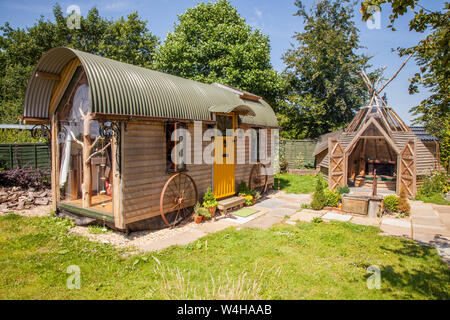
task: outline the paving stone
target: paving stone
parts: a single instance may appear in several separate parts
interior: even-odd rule
[[[411,227],[411,222],[408,220],[403,219],[387,218],[383,217],[382,220],[382,226],[385,225],[393,226],[397,227],[401,227],[410,229]]]
[[[322,216],[323,219],[328,220],[346,221],[349,221],[352,217],[353,216],[347,215],[339,214],[331,212],[329,212]]]
[[[199,239],[207,234],[198,230],[190,230],[185,232],[184,232],[165,239],[162,241],[156,241],[143,244],[139,246],[139,249],[146,251],[159,251],[174,245],[186,245]]]
[[[380,224],[380,220],[379,218],[365,217],[354,216],[351,220],[350,222],[361,225],[370,226],[379,226]]]
[[[221,219],[222,220],[204,223],[198,226],[196,229],[206,233],[211,233],[218,232],[227,228],[234,225],[234,224],[228,221]]]
[[[413,203],[412,201],[411,206],[411,213],[414,217],[415,215],[422,216],[436,216],[436,213],[435,213],[432,205],[427,203]]]
[[[279,223],[284,219],[281,218],[276,216],[272,216],[264,215],[245,224],[244,226],[247,227],[252,228],[256,228],[264,230],[268,229],[274,225],[274,224]]]
[[[321,216],[324,214],[317,212],[311,212],[304,210],[301,211],[296,213],[291,216],[289,220],[293,222],[298,221],[310,222],[315,218],[323,217]]]
[[[318,210],[306,209],[302,209],[302,211],[300,212],[306,213],[319,214],[323,215],[329,212],[328,210]]]
[[[383,232],[381,235],[394,236],[407,238],[411,238],[411,229],[409,228],[400,227],[396,226],[388,225],[381,225],[380,228]]]
[[[420,244],[424,245],[428,245],[432,246],[434,242],[436,234],[424,233],[413,232],[413,240],[417,241]]]
[[[267,215],[272,216],[277,216],[283,218],[287,215],[288,216],[290,216],[294,214],[297,210],[289,208],[284,208],[284,207],[282,208],[276,208],[271,210],[267,212]]]
[[[438,226],[442,226],[441,220],[437,217],[427,216],[429,217],[413,217],[412,222],[413,220],[413,224],[429,225]]]
[[[439,229],[433,228],[429,226],[421,226],[413,225],[413,232],[416,233],[430,234],[433,235],[450,236],[450,232],[448,232],[446,228]]]
[[[254,214],[247,217],[234,216],[234,218],[225,218],[224,221],[235,224],[244,224],[257,218],[258,216],[255,214]]]
[[[435,237],[434,241],[434,245],[442,259],[449,264],[450,264],[450,237],[446,238],[442,238],[443,237],[436,239]]]
[[[297,211],[301,209],[301,203],[295,202],[289,202],[285,204],[281,207],[284,208],[295,209]]]
[[[258,203],[258,207],[269,208],[271,209],[283,206],[286,202],[278,199],[266,199],[268,200],[264,200]]]

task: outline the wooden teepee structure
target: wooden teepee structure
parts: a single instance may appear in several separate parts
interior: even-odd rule
[[[318,167],[324,176],[328,177],[330,190],[346,184],[357,187],[370,187],[373,183],[377,183],[378,187],[398,192],[404,187],[409,196],[414,196],[421,181],[418,177],[423,176],[439,167],[438,155],[438,145],[435,140],[423,139],[416,135],[402,120],[381,95],[382,92],[400,72],[411,57],[409,56],[391,78],[379,87],[382,76],[381,74],[373,83],[362,69],[360,74],[370,93],[370,99],[368,105],[359,111],[346,129],[321,136],[314,152]],[[379,178],[378,183],[373,181]]]
[[[383,73],[386,68],[385,66],[375,82],[372,82],[364,70],[360,71],[360,75],[369,91],[371,98],[367,107],[361,109],[359,113],[355,117],[347,128],[345,132],[354,132],[368,121],[370,117],[377,118],[384,128],[397,132],[409,132],[410,130],[395,112],[387,104],[385,100],[381,95],[381,93],[394,78],[396,77],[406,64],[412,55],[410,55],[403,63],[394,75],[378,89],[379,82],[382,78]]]

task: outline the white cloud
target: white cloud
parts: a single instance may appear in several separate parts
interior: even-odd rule
[[[261,19],[263,14],[262,11],[257,8],[255,8],[255,15],[260,19]]]

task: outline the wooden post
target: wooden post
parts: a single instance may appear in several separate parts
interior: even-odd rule
[[[124,155],[123,148],[117,145],[117,139],[119,138],[113,135],[111,145],[112,164],[113,188],[113,213],[114,217],[115,227],[124,230],[126,227],[123,214],[122,191],[122,180],[120,175],[121,169],[121,164],[124,163]],[[123,146],[124,136],[124,123],[120,123],[120,135],[121,135],[119,139]],[[121,153],[120,157],[122,162],[120,164],[117,160],[119,151]]]
[[[57,117],[54,113],[51,118],[51,164],[52,162],[51,171],[52,195],[52,209],[55,213],[57,209],[58,191],[59,188],[58,183],[58,177],[57,177],[59,170],[59,166],[57,152],[58,145],[57,138],[58,131],[57,128]]]
[[[83,121],[83,179],[82,198],[83,208],[89,208],[92,204],[92,175],[91,162],[89,158],[91,153],[92,148],[90,134],[90,116],[85,114]]]

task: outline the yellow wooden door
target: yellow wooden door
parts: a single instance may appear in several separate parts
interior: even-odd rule
[[[217,129],[222,132],[222,136],[216,136],[214,139],[214,154],[213,177],[213,184],[214,194],[216,198],[222,198],[236,194],[235,193],[235,154],[234,129],[235,118],[234,115],[217,114],[216,116],[217,124]]]

